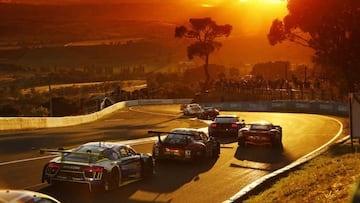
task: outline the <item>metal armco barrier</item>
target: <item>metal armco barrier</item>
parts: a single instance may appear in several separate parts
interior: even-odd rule
[[[31,129],[44,128],[61,127],[77,125],[95,121],[120,109],[133,106],[145,105],[178,104],[190,103],[193,99],[150,99],[148,100],[139,100],[123,101],[112,105],[97,112],[86,115],[59,117],[0,117],[0,130],[10,130]],[[249,112],[253,111],[276,112],[290,112],[313,113],[329,115],[348,116],[349,112],[349,105],[341,103],[318,102],[292,101],[270,101],[266,102],[234,102],[212,103],[200,103],[204,106],[211,106],[219,108],[220,110],[239,111],[244,111]]]

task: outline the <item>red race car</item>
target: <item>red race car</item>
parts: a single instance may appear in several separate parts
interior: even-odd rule
[[[200,130],[191,128],[176,128],[168,132],[149,131],[149,134],[156,134],[158,137],[158,141],[154,144],[153,149],[153,158],[156,160],[165,159],[176,160],[191,161],[202,160],[207,157],[218,157],[220,153],[220,143],[214,138],[209,136],[204,132]],[[160,135],[165,134],[165,138],[161,139]]]

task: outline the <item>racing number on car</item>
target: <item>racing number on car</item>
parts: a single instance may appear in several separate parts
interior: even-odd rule
[[[185,157],[189,158],[190,156],[191,158],[191,150],[185,150]]]

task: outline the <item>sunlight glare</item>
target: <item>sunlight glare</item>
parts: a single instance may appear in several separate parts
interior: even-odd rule
[[[270,3],[274,4],[283,3],[287,3],[287,0],[238,0],[243,3],[249,2],[256,3]]]
[[[238,0],[236,5],[236,3],[232,5],[235,10],[235,8],[240,11],[238,15],[234,16],[234,19],[241,19],[234,24],[234,26],[239,26],[243,30],[244,34],[253,35],[264,32],[267,32],[270,26],[273,19],[280,18],[284,17],[287,13],[287,0]]]
[[[200,6],[208,8],[215,7],[211,4],[203,4]]]

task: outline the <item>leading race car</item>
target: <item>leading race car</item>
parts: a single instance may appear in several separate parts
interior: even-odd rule
[[[61,154],[61,156],[54,158],[44,166],[42,177],[42,182],[46,181],[50,184],[54,184],[58,181],[80,183],[88,185],[90,192],[95,188],[107,191],[118,187],[129,182],[136,181],[153,174],[154,163],[151,154],[142,154],[135,151],[134,149],[127,145],[116,143],[106,142],[91,142],[70,150],[61,150],[43,149],[39,151],[42,153],[47,152]]]
[[[189,161],[202,160],[206,157],[218,157],[220,153],[220,143],[213,137],[209,137],[206,133],[201,130],[192,128],[175,128],[169,132],[149,131],[150,134],[156,134],[158,137],[158,141],[154,144],[153,149],[153,157],[155,160],[164,159],[180,160]],[[166,134],[164,140],[159,136],[162,134]]]
[[[272,123],[265,121],[261,121],[257,122],[254,122],[243,128],[239,130],[238,139],[238,144],[240,147],[244,147],[248,145],[265,146],[269,146],[278,149],[282,150],[283,149],[282,138],[282,127],[278,125],[273,125]]]
[[[201,114],[202,112],[203,114],[203,109],[199,104],[195,103],[191,103],[189,104],[181,105],[180,110],[183,112],[184,116],[197,116]]]

